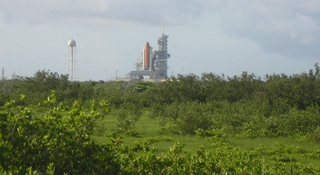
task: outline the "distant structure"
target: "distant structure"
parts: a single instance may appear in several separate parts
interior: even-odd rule
[[[77,65],[76,48],[76,44],[75,40],[72,39],[68,41],[68,54],[67,63],[67,67],[66,72],[67,70],[68,77],[71,82],[78,81],[78,69]]]
[[[2,80],[5,80],[4,73],[4,68],[2,68]]]
[[[143,49],[142,56],[137,59],[136,67],[136,71],[131,71],[127,74],[129,79],[143,79],[143,76],[150,76],[150,79],[165,79],[167,76],[167,68],[168,70],[167,62],[169,57],[170,59],[170,54],[167,53],[167,49],[168,37],[167,35],[164,35],[164,22],[162,22],[162,36],[158,38],[158,50],[152,50],[154,49],[150,46],[149,42],[146,43],[144,48]]]

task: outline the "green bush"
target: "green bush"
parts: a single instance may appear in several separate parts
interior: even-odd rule
[[[118,133],[123,133],[129,135],[135,135],[139,134],[137,133],[135,128],[135,124],[139,119],[141,116],[141,111],[139,111],[127,109],[129,107],[124,107],[122,108],[117,110],[113,113],[115,114],[117,118],[117,122],[116,124],[117,128],[114,130]]]
[[[53,166],[55,174],[64,174],[62,173],[77,174],[112,173],[119,171],[119,164],[115,160],[117,159],[114,153],[112,144],[106,145],[100,145],[93,141],[90,136],[94,131],[94,122],[103,118],[103,115],[96,110],[97,108],[93,102],[89,115],[83,112],[80,104],[74,103],[72,108],[67,112],[62,104],[55,106],[55,96],[52,94],[44,104],[52,106],[48,113],[41,116],[37,116],[33,115],[33,109],[39,106],[33,106],[27,107],[15,106],[14,100],[5,104],[5,108],[2,108],[0,112],[0,123],[1,127],[0,132],[0,166],[5,171],[15,174],[26,174],[30,167],[38,173],[43,174],[47,172],[47,166]],[[101,103],[101,107],[106,108],[102,111],[107,111],[107,107],[106,103]]]
[[[172,126],[168,128],[173,128],[180,133],[185,134],[195,134],[195,130],[199,129],[207,130],[211,128],[213,122],[212,118],[212,114],[204,107],[204,105],[199,104],[196,102],[188,102],[179,104],[178,102],[175,102],[171,104],[166,106],[163,110],[162,116],[158,117],[159,119],[159,123],[163,125],[167,124],[167,120],[172,121]]]
[[[292,108],[288,113],[271,117],[272,122],[275,127],[276,131],[279,135],[286,136],[290,136],[295,134],[299,134],[301,133],[306,134],[315,130],[320,124],[320,118],[319,111],[318,107],[315,107],[315,109],[310,108],[306,110],[299,110],[296,108]]]
[[[320,128],[319,125],[316,129],[308,134],[309,139],[315,142],[320,142]]]

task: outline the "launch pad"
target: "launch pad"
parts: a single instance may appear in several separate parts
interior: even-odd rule
[[[168,68],[167,63],[169,57],[170,59],[170,54],[167,53],[167,46],[168,40],[167,42],[168,36],[164,34],[164,24],[162,21],[162,36],[158,38],[158,50],[153,50],[148,41],[143,49],[143,52],[142,57],[137,59],[136,68],[136,70],[132,71],[131,71],[127,74],[129,79],[143,79],[144,76],[149,76],[151,80],[152,79],[154,80],[161,79],[165,79],[167,76],[167,72]]]

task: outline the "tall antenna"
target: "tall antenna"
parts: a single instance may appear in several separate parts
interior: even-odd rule
[[[4,80],[4,68],[2,68],[2,80]]]
[[[72,39],[68,41],[68,54],[67,67],[67,71],[68,77],[71,82],[78,81],[78,76],[77,78],[78,71],[77,66],[76,49],[76,44],[75,40]]]
[[[116,81],[117,79],[118,69],[117,71],[116,69]]]
[[[162,21],[162,35],[164,35],[164,21]]]

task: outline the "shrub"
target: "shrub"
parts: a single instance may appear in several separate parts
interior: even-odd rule
[[[5,108],[2,108],[0,112],[0,166],[5,171],[15,174],[24,174],[28,173],[30,167],[37,172],[41,174],[46,174],[48,165],[54,167],[55,173],[60,174],[66,173],[73,174],[93,174],[98,172],[105,174],[112,174],[118,171],[119,164],[115,161],[117,156],[112,151],[115,144],[100,145],[95,142],[89,137],[94,131],[94,127],[93,123],[104,116],[98,112],[94,102],[92,102],[91,110],[89,114],[83,112],[80,104],[74,103],[70,111],[66,111],[62,104],[55,106],[55,96],[51,95],[45,103],[52,107],[46,115],[42,116],[33,116],[33,109],[39,106],[26,107],[16,106],[14,100],[5,104]],[[106,103],[100,103],[103,108],[107,107]]]

